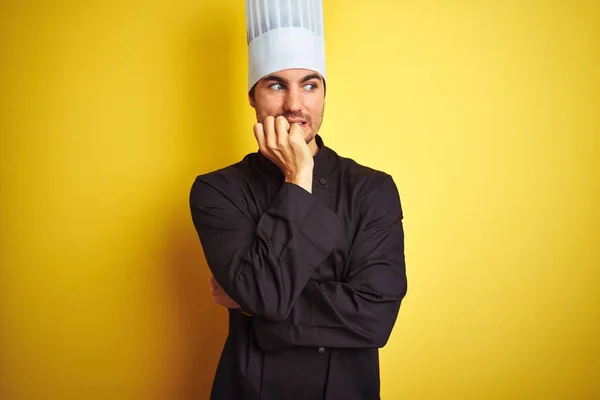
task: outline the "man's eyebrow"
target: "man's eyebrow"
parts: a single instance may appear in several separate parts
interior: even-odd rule
[[[283,84],[288,84],[288,80],[285,79],[275,75],[269,75],[265,77],[264,76],[264,81],[274,81]],[[308,81],[312,79],[316,79],[320,81],[322,81],[322,79],[320,75],[315,73],[316,74],[310,74],[302,78],[303,79],[299,83],[303,83]]]
[[[269,75],[264,78],[265,81],[274,81],[284,84],[288,83],[287,82],[287,80],[275,75]]]
[[[322,80],[321,76],[318,74],[311,74],[306,76],[301,80],[301,84],[302,83],[306,82],[312,79],[316,79],[320,81]]]

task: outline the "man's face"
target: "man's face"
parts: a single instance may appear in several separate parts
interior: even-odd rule
[[[288,69],[271,74],[262,78],[254,87],[254,96],[250,95],[250,104],[255,110],[258,122],[262,123],[267,116],[284,116],[290,124],[299,123],[303,130],[306,143],[310,143],[318,133],[323,118],[325,102],[325,91],[323,78],[315,71],[303,69]]]

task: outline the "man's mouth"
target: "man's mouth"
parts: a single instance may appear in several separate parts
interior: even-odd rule
[[[307,126],[307,122],[303,120],[293,119],[287,119],[288,123],[291,125],[295,123],[299,124],[302,128],[303,127]]]

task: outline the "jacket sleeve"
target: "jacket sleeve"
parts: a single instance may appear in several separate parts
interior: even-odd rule
[[[256,221],[226,193],[230,186],[199,177],[195,181],[190,194],[190,203],[192,218],[200,239],[208,265],[213,275],[224,291],[246,311],[257,317],[274,321],[282,321],[287,318],[294,303],[306,285],[317,266],[325,260],[339,239],[342,228],[341,222],[335,213],[302,188],[290,183],[284,183],[268,210]]]
[[[366,204],[365,216],[352,245],[348,277],[345,281],[320,283],[310,280],[296,301],[289,316],[285,321],[275,322],[254,317],[253,322],[258,343],[263,350],[273,350],[289,346],[364,347],[383,347],[387,342],[395,323],[401,302],[407,291],[407,281],[405,272],[404,239],[400,201],[393,179],[389,176]]]

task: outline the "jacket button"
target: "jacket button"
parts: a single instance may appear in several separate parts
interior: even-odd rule
[[[320,177],[319,182],[321,186],[326,186],[327,182],[325,178],[321,178]]]
[[[323,347],[319,347],[317,351],[318,351],[319,354],[321,354],[325,353],[325,348]]]

